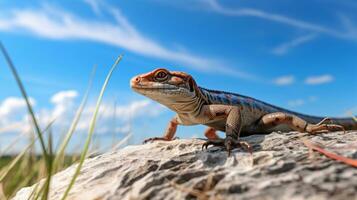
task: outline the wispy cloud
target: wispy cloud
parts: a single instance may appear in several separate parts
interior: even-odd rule
[[[289,85],[293,83],[294,83],[295,79],[293,75],[285,75],[287,76],[282,76],[277,78],[273,80],[273,83],[280,86]]]
[[[27,32],[40,37],[58,40],[62,40],[77,39],[93,41],[115,46],[120,47],[137,54],[169,61],[173,61],[175,65],[181,64],[201,71],[219,73],[235,76],[248,79],[252,77],[251,75],[232,68],[227,68],[222,60],[208,58],[184,51],[167,48],[158,42],[151,39],[138,31],[120,11],[110,6],[107,10],[115,19],[117,23],[111,23],[107,21],[100,21],[93,19],[84,19],[69,12],[53,7],[47,5],[39,9],[24,9],[0,10],[2,14],[0,17],[0,31]],[[92,1],[89,1],[95,11],[98,5]]]
[[[305,101],[302,99],[294,99],[296,100],[292,100],[288,102],[288,106],[291,107],[297,107],[305,104]]]
[[[23,109],[26,108],[26,103],[22,98],[14,97],[7,97],[0,105],[0,114],[1,118],[9,118],[11,114],[16,114],[18,111]],[[32,106],[35,106],[36,102],[33,98],[30,98],[29,101]]]
[[[7,98],[3,100],[0,104],[0,133],[7,132],[18,132],[29,131],[31,127],[29,125],[27,118],[26,102],[22,98],[18,97],[7,97]],[[36,106],[36,101],[31,96],[30,98],[30,103],[32,106]]]
[[[100,114],[97,127],[96,134],[105,134],[112,133],[113,129],[119,132],[124,133],[128,133],[130,130],[131,123],[137,119],[142,117],[146,117],[150,118],[155,117],[163,113],[165,109],[164,107],[150,100],[136,100],[124,105],[120,105],[116,106],[105,103],[101,106],[100,110]],[[95,105],[90,105],[84,112],[81,120],[78,125],[78,131],[83,131],[88,129],[88,122],[91,118],[92,114],[95,109]],[[116,116],[117,122],[113,122],[114,112]],[[115,123],[119,124],[119,127],[113,128],[115,125]]]
[[[127,104],[114,106],[107,103],[102,103],[100,110],[100,116],[97,123],[98,128],[96,131],[97,134],[105,134],[112,133],[114,129],[118,132],[125,132],[129,131],[131,121],[144,116],[147,117],[154,117],[160,115],[165,109],[160,105],[148,100],[135,100]],[[55,133],[65,130],[69,127],[71,120],[75,114],[78,92],[74,90],[58,91],[51,97],[50,102],[53,104],[51,108],[36,107],[38,120],[41,126],[44,127],[51,121],[55,120],[52,128]],[[0,133],[11,133],[16,134],[29,132],[31,129],[31,125],[28,116],[25,101],[19,97],[9,97],[0,102]],[[77,132],[84,132],[88,130],[89,122],[95,109],[96,104],[89,104],[84,110],[77,127]],[[30,101],[33,106],[36,106],[34,98],[30,98]],[[114,109],[116,115],[121,117],[116,117],[116,122],[113,121],[114,113]]]
[[[285,16],[280,14],[272,13],[257,9],[249,8],[230,8],[222,6],[217,0],[208,0],[203,2],[213,11],[224,15],[231,16],[235,16],[240,17],[245,16],[258,18],[275,22],[287,25],[293,27],[313,32],[314,33],[318,33],[323,34],[342,39],[352,40],[353,41],[357,41],[357,36],[355,33],[356,27],[351,27],[346,30],[337,30],[333,28],[326,27],[322,25],[313,23],[306,21],[293,18]]]
[[[67,90],[65,91],[61,91],[52,96],[51,101],[55,106],[52,112],[52,118],[55,119],[63,115],[67,112],[69,112],[68,108],[69,109],[71,109],[73,106],[74,101],[78,96],[78,92],[74,90]]]
[[[273,47],[272,53],[276,55],[283,55],[285,54],[293,48],[308,42],[316,38],[317,36],[317,34],[308,34],[294,39],[290,41],[284,43],[274,48]]]
[[[98,15],[101,15],[101,7],[100,9],[101,5],[100,6],[101,2],[97,0],[84,0],[82,1],[89,5],[94,13]]]
[[[298,107],[304,105],[308,103],[312,103],[316,101],[317,101],[318,98],[315,96],[309,96],[308,98],[304,99],[297,99],[289,101],[287,102],[289,103],[287,103],[289,107]]]
[[[307,77],[305,80],[305,84],[311,85],[315,85],[328,83],[333,81],[334,79],[335,78],[331,75],[327,74],[324,75],[314,76]]]

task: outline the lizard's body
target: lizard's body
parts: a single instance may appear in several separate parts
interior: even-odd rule
[[[144,95],[166,106],[178,114],[171,120],[164,136],[162,137],[151,138],[145,141],[154,140],[173,140],[176,131],[177,125],[190,125],[203,124],[209,127],[204,134],[209,140],[205,145],[212,144],[225,146],[229,152],[234,145],[240,145],[249,146],[239,140],[239,136],[244,136],[254,134],[266,134],[275,131],[288,131],[295,130],[303,132],[304,131],[311,133],[350,129],[357,129],[357,123],[351,119],[347,118],[341,119],[332,119],[335,124],[324,124],[324,118],[311,116],[298,113],[281,108],[249,97],[233,93],[206,89],[199,87],[191,76],[182,72],[171,72],[165,69],[156,69],[154,71],[134,77],[131,81],[131,86],[135,91]],[[215,134],[216,130],[218,130],[226,132],[226,139],[221,139]]]
[[[321,122],[325,118],[302,114],[279,107],[267,103],[250,97],[228,92],[223,91],[211,90],[199,87],[202,93],[206,98],[208,100],[207,103],[213,105],[228,105],[235,106],[239,108],[242,116],[244,116],[242,119],[244,125],[241,131],[241,136],[263,133],[263,134],[270,133],[274,131],[293,131],[294,129],[285,124],[281,124],[270,128],[266,128],[259,126],[259,120],[264,116],[271,113],[275,113],[280,112],[296,116],[308,122],[313,124]],[[357,124],[349,118],[342,118],[338,119],[334,118],[332,120],[338,124],[342,124],[347,129],[352,128],[349,127]],[[225,121],[221,121],[217,124],[213,124],[217,130],[224,131],[225,126]]]

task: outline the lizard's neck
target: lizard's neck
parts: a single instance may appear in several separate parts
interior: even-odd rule
[[[186,96],[178,97],[173,100],[167,101],[158,101],[162,104],[163,104],[172,110],[179,114],[186,114],[193,115],[195,116],[199,114],[202,107],[202,106],[206,104],[206,100],[203,98],[201,93],[200,92],[196,92],[191,96]]]

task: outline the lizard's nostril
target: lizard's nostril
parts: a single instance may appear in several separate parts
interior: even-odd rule
[[[141,81],[141,77],[137,76],[137,77],[132,78],[130,82],[131,87],[139,85],[139,84]]]

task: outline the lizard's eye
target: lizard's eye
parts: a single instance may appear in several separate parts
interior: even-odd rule
[[[163,81],[167,80],[168,76],[168,73],[165,71],[161,70],[161,71],[156,72],[155,76],[155,80],[159,81]]]

